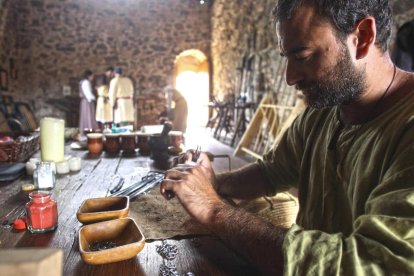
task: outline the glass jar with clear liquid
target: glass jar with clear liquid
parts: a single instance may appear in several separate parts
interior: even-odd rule
[[[44,189],[53,189],[55,186],[55,176],[56,170],[55,163],[51,162],[40,162],[37,166],[33,174],[35,189],[41,190]]]

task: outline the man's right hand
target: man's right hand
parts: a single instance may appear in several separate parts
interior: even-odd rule
[[[195,155],[195,150],[189,150],[181,154],[173,160],[173,166],[171,167],[182,167],[181,163],[182,165],[188,164],[196,164],[200,165],[204,173],[205,173],[213,187],[217,190],[217,183],[215,174],[212,165],[211,161],[213,160],[213,156],[211,153],[205,152],[201,152],[198,159],[194,162],[193,159],[194,153]]]

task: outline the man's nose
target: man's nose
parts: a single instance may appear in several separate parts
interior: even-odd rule
[[[291,86],[295,85],[300,81],[303,79],[303,73],[300,67],[296,62],[288,60],[286,68],[286,81],[289,86]]]

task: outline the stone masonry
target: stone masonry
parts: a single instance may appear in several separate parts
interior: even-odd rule
[[[255,94],[267,92],[277,93],[276,83],[280,83],[283,73],[274,30],[269,15],[275,0],[215,0],[212,5],[200,5],[197,0],[29,0],[0,0],[0,68],[9,71],[10,59],[14,61],[18,79],[9,78],[8,90],[1,93],[29,103],[35,109],[37,118],[51,115],[64,118],[65,114],[59,106],[71,103],[70,109],[77,113],[76,99],[78,92],[78,83],[83,70],[89,68],[99,74],[108,66],[121,65],[135,84],[135,97],[157,94],[162,91],[168,77],[174,74],[174,61],[176,56],[186,49],[198,49],[208,57],[212,68],[212,93],[222,99],[227,95],[240,93],[242,86]],[[391,0],[394,14],[394,29],[414,17],[414,0]],[[68,86],[72,89],[70,95],[63,95],[63,86]],[[246,83],[240,82],[243,73]]]
[[[11,80],[9,91],[14,97],[30,103],[35,110],[38,118],[48,115],[65,116],[53,103],[55,99],[62,101],[63,86],[70,86],[71,94],[67,97],[78,97],[78,84],[83,71],[88,68],[97,73],[103,73],[106,67],[118,65],[122,66],[126,75],[132,79],[135,87],[135,96],[161,92],[166,83],[168,77],[174,74],[174,61],[177,55],[188,49],[197,49],[210,57],[210,5],[201,5],[197,0],[116,0],[69,0],[65,1],[51,0],[2,0],[1,4],[5,7],[0,14],[0,24],[6,20],[14,29],[11,36],[9,28],[3,28],[4,35],[2,41],[6,46],[0,50],[1,65],[7,64],[9,56],[15,60],[17,71],[17,80]]]
[[[256,0],[252,1],[234,0],[215,0],[212,11],[212,40],[211,49],[213,66],[214,70],[213,77],[213,92],[221,98],[228,94],[238,94],[240,91],[239,79],[240,72],[238,69],[242,60],[245,55],[254,55],[260,57],[260,65],[259,70],[261,74],[257,74],[260,78],[251,80],[255,91],[264,89],[268,92],[277,93],[276,89],[273,84],[275,83],[281,71],[277,69],[280,63],[280,59],[275,35],[275,31],[270,19],[270,14],[275,2],[274,0]],[[394,15],[394,31],[406,21],[414,19],[414,1],[410,0],[390,0]],[[394,42],[394,35],[390,40]],[[253,39],[256,43],[251,43]]]

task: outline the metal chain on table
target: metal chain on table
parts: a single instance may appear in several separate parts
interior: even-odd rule
[[[159,275],[162,276],[180,276],[180,275],[174,262],[175,259],[178,253],[178,249],[176,245],[168,244],[166,240],[162,240],[162,245],[158,246],[156,246],[156,250],[159,255],[163,258],[163,264],[161,264],[159,271]],[[184,276],[196,276],[191,272],[187,272]]]

